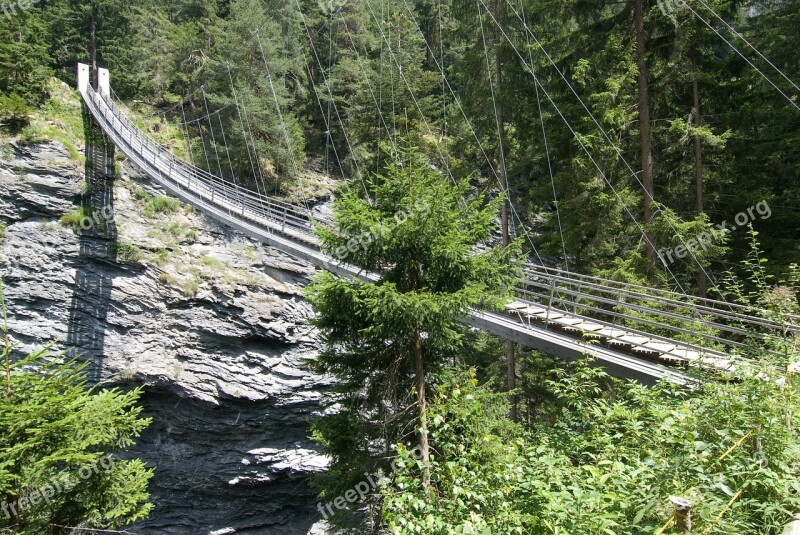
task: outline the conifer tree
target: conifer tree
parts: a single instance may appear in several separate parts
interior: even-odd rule
[[[51,75],[44,22],[39,10],[22,10],[17,8],[13,13],[9,12],[0,17],[0,117],[13,127],[19,126],[27,121],[27,116],[33,109],[44,101],[47,95],[47,82]]]
[[[466,315],[471,307],[501,307],[517,274],[518,242],[506,248],[480,248],[497,226],[495,221],[501,198],[489,202],[471,193],[467,179],[454,185],[415,150],[407,150],[370,184],[371,200],[362,198],[354,185],[337,201],[335,229],[318,231],[324,246],[334,257],[380,275],[375,283],[322,273],[315,278],[307,293],[317,313],[315,323],[326,336],[327,344],[315,363],[317,371],[335,375],[338,383],[329,401],[338,404],[339,410],[315,424],[315,435],[335,461],[322,484],[325,496],[334,497],[363,477],[363,472],[380,464],[390,445],[398,441],[419,444],[423,462],[428,462],[431,453],[425,416],[429,375],[464,356],[466,328],[456,320]]]
[[[64,361],[43,349],[16,361],[12,360],[13,344],[9,338],[4,301],[0,292],[3,328],[0,356],[4,369],[0,402],[0,532],[28,535],[73,533],[72,528],[91,529],[116,529],[147,516],[152,507],[148,501],[147,484],[153,472],[137,459],[123,459],[119,456],[149,424],[151,420],[138,417],[142,409],[135,405],[141,394],[141,389],[124,392],[117,389],[87,389],[85,366],[74,361]]]

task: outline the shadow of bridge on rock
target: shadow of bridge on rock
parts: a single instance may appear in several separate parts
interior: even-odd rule
[[[115,149],[113,144],[96,123],[84,104],[83,113],[85,140],[85,182],[80,204],[82,217],[76,224],[79,240],[79,255],[75,263],[75,286],[69,310],[69,318],[66,344],[72,355],[91,362],[88,369],[90,385],[101,380],[107,323],[115,270],[120,269],[116,266],[117,238],[117,228],[114,216],[114,180],[116,176],[114,159]]]

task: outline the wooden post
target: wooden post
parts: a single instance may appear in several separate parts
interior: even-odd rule
[[[675,515],[675,524],[678,532],[685,533],[691,533],[691,502],[690,502],[684,498],[675,496],[670,496],[669,499],[674,507]]]

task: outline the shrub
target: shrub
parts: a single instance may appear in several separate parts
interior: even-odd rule
[[[81,206],[70,212],[63,215],[59,220],[60,224],[66,227],[70,227],[75,232],[81,231],[82,222],[87,218],[91,221],[92,211]]]
[[[437,454],[430,463],[431,483],[428,490],[422,484],[425,467],[402,444],[398,445],[397,473],[383,487],[383,516],[393,534],[501,533],[540,534],[565,533],[654,533],[671,521],[670,495],[687,498],[693,505],[692,516],[697,532],[779,534],[800,508],[800,486],[797,481],[800,440],[800,390],[793,376],[764,372],[764,377],[743,377],[739,383],[709,381],[692,390],[665,383],[651,388],[609,380],[603,373],[578,364],[570,374],[558,369],[543,385],[564,407],[554,422],[532,422],[529,432],[508,423],[506,399],[477,384],[474,374],[444,373],[428,411],[431,440]]]
[[[30,106],[22,97],[13,94],[8,96],[0,96],[0,119],[5,125],[9,126],[12,131],[16,131],[29,123],[32,110]]]
[[[215,270],[221,270],[228,266],[225,262],[209,256],[205,256],[201,258],[201,263],[206,266]]]
[[[153,196],[146,191],[142,188],[141,187],[137,187],[134,191],[133,193],[135,198],[139,200],[145,201],[149,201]]]
[[[144,215],[151,218],[157,214],[168,214],[176,212],[180,205],[180,201],[177,199],[165,196],[160,195],[156,196],[152,196],[147,202],[144,208]]]
[[[34,125],[29,125],[24,127],[21,131],[19,140],[22,145],[33,145],[38,144],[44,142],[46,138],[43,132],[39,128]]]
[[[125,263],[138,263],[142,257],[142,252],[136,245],[122,241],[117,241],[114,246],[114,249],[117,261]]]
[[[168,260],[169,256],[169,251],[166,249],[161,249],[151,258],[152,262],[158,266],[162,266],[166,264]]]
[[[182,292],[188,297],[195,297],[199,290],[199,280],[194,276],[193,276],[181,282],[180,285]]]
[[[7,226],[5,222],[0,222],[0,244],[4,240],[6,232]]]
[[[54,358],[44,349],[12,363],[7,324],[2,320],[0,358],[5,367],[0,406],[0,494],[3,498],[0,516],[0,532],[27,535],[62,532],[55,530],[55,525],[78,526],[88,531],[117,530],[129,523],[146,517],[153,506],[148,501],[147,485],[154,472],[140,460],[124,455],[125,451],[151,422],[140,417],[141,408],[136,406],[143,390],[136,389],[126,392],[115,389],[87,388],[86,364]],[[0,284],[0,309],[6,317]]]

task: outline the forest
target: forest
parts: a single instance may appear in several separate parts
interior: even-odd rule
[[[326,251],[347,251],[348,238],[388,227],[343,260],[383,274],[374,286],[319,272],[305,290],[327,343],[309,369],[336,377],[336,386],[324,395],[330,410],[308,432],[333,461],[330,470],[314,479],[321,513],[333,532],[462,534],[547,533],[781,533],[800,511],[800,392],[790,365],[798,360],[797,331],[787,328],[780,339],[764,341],[749,355],[765,365],[763,372],[686,389],[666,382],[650,388],[612,378],[583,361],[565,366],[552,357],[468,329],[453,319],[474,307],[503,308],[524,262],[751,307],[772,321],[798,324],[800,302],[800,2],[717,0],[141,0],[44,0],[4,4],[0,25],[0,118],[5,135],[33,142],[47,136],[28,120],[36,110],[47,109],[55,79],[75,88],[77,62],[110,69],[115,99],[164,144],[198,166],[240,185],[306,207],[322,201],[314,175],[335,178],[334,228],[317,231]],[[680,500],[691,503],[694,526],[687,529]],[[402,226],[391,223],[399,208],[408,210]]]

